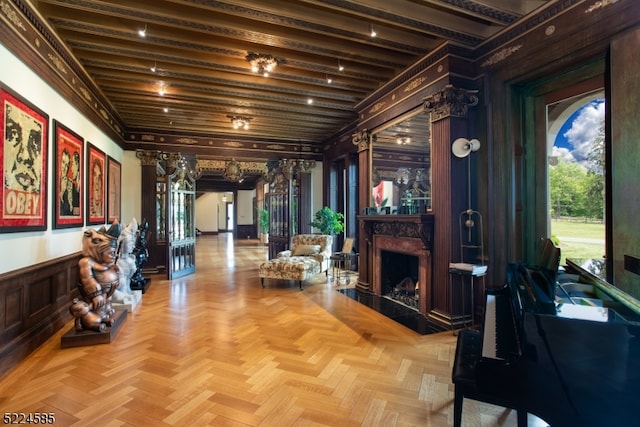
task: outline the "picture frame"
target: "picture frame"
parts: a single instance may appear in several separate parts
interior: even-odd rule
[[[47,229],[48,149],[49,116],[3,83],[0,81],[0,122],[3,127],[3,144],[0,153],[0,173],[2,180],[0,203],[0,232],[43,231]]]
[[[112,157],[108,157],[107,168],[107,207],[108,223],[112,224],[115,219],[121,222],[121,163]]]
[[[106,174],[107,166],[105,153],[90,142],[87,142],[86,171],[86,187],[87,225],[94,225],[105,224],[106,218]]]
[[[84,139],[54,118],[54,168],[55,184],[54,197],[52,201],[54,208],[53,228],[58,229],[84,226],[85,195],[83,178],[85,161]]]

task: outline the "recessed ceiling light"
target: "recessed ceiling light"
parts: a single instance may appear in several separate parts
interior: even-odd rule
[[[313,102],[314,102],[312,98],[308,98],[307,103],[308,104],[313,104]]]

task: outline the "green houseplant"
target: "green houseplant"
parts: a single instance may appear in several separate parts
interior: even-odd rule
[[[269,218],[269,214],[268,210],[264,209],[258,209],[258,225],[260,232],[260,239],[261,243],[266,244],[268,243],[269,228],[270,226]]]
[[[322,234],[334,235],[340,233],[344,230],[344,214],[334,211],[327,206],[325,206],[314,214],[314,220],[309,224],[313,227],[319,229]]]

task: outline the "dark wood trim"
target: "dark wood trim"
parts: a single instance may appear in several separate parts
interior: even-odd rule
[[[73,297],[77,296],[78,266],[81,255],[80,252],[13,271],[0,275],[0,298],[2,310],[0,310],[0,367],[0,378],[23,359],[54,334],[72,319],[69,309]]]

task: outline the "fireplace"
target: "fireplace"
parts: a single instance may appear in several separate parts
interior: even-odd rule
[[[415,310],[419,311],[419,257],[413,254],[405,254],[405,253],[382,250],[381,254],[380,273],[381,295],[385,297]]]
[[[358,286],[381,297],[387,297],[412,308],[426,315],[431,307],[431,249],[433,225],[433,216],[426,214],[421,215],[365,215],[359,216],[361,230],[366,242],[365,264],[361,253],[360,276]]]

